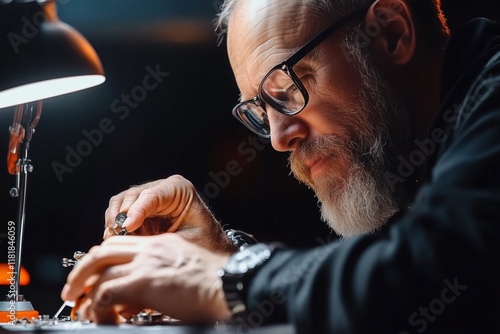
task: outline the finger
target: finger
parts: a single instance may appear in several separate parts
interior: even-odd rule
[[[75,300],[83,291],[85,287],[89,285],[92,277],[101,273],[106,268],[110,266],[130,262],[133,257],[137,252],[133,242],[129,239],[138,237],[129,237],[125,236],[118,238],[109,238],[106,245],[93,247],[89,252],[73,269],[68,276],[66,284],[61,293],[62,300],[70,301]],[[117,243],[111,242],[114,239],[125,239]]]
[[[157,192],[157,188],[150,188],[143,191],[130,206],[127,210],[127,214],[128,218],[124,221],[123,226],[128,232],[132,232],[139,228],[147,217],[153,216],[157,215],[159,211],[162,211],[159,205],[161,193]]]
[[[137,199],[140,195],[143,190],[153,186],[158,182],[152,182],[144,185],[132,187],[110,198],[108,206],[105,213],[105,221],[107,227],[113,227],[115,224],[115,220],[116,216],[120,213],[127,213],[130,207]]]
[[[86,299],[86,296],[87,295],[83,294],[73,302],[72,311],[71,309],[70,318],[72,320],[79,320],[78,312],[81,307],[83,303]]]
[[[136,200],[129,209],[127,214],[131,219],[122,224],[129,231],[133,231],[138,228],[142,222],[146,217],[157,216],[170,217],[172,222],[168,232],[176,231],[183,222],[182,215],[189,211],[194,199],[195,190],[191,183],[179,175],[174,175],[148,189],[144,189]]]
[[[116,226],[113,227],[114,228],[110,227],[106,227],[103,233],[103,240],[105,240],[109,238],[110,237],[120,235],[121,237],[121,234],[117,234],[116,229],[115,231]],[[116,223],[114,224],[116,225]]]
[[[121,211],[122,205],[127,195],[129,201],[134,199],[129,197],[133,196],[130,193],[132,192],[135,197],[139,197],[139,193],[135,191],[135,187],[122,192],[110,198],[109,202],[108,207],[105,212],[105,222],[107,227],[113,227],[115,224],[115,218]]]
[[[89,319],[90,315],[89,316],[88,310],[85,306],[90,306],[89,301],[84,306],[84,302],[88,300],[94,300],[94,291],[95,291],[93,287],[97,287],[103,284],[104,282],[117,279],[128,275],[132,272],[132,268],[131,268],[129,263],[122,265],[118,265],[110,267],[104,270],[100,276],[95,275],[95,280],[91,283],[89,283],[92,288],[85,289],[85,293],[80,296],[75,300],[75,304],[72,311],[72,320],[80,320]],[[74,312],[77,316],[76,319],[73,315]]]
[[[114,214],[119,208],[117,209],[113,207],[110,206],[106,209],[105,214],[105,228],[110,228],[114,226],[115,224],[115,218],[118,213]],[[111,206],[111,202],[110,200],[110,204]]]
[[[76,320],[81,320],[79,321],[88,320],[100,324],[117,324],[119,321],[118,313],[113,305],[109,305],[108,307],[97,306],[96,308],[95,302],[92,296],[88,296],[75,312],[77,316]]]
[[[116,234],[110,231],[112,230],[108,227],[106,227],[103,234],[103,239],[105,240],[110,237]]]
[[[135,188],[130,190],[119,199],[114,199],[113,207],[110,206],[106,212],[106,226],[109,227],[115,226],[116,222],[115,221],[116,216],[120,213],[126,213],[127,217],[121,226],[129,232],[133,232],[142,225],[145,219],[149,216],[154,216],[156,212],[155,208],[157,207],[154,203],[150,203],[151,198],[158,200],[158,196],[155,196],[154,186],[152,185],[153,190],[148,190],[148,188]],[[120,199],[120,205],[117,204]]]
[[[85,296],[85,297],[84,301],[83,299],[80,304],[74,306],[72,314],[74,313],[76,317],[71,319],[75,320],[80,320],[78,321],[86,320],[90,320],[89,308],[90,308],[92,301],[89,297]]]
[[[115,306],[113,305],[106,306],[102,306],[98,304],[93,303],[89,308],[88,315],[89,313],[89,319],[94,322],[98,324],[107,325],[115,325],[119,323],[120,319],[118,312]]]
[[[91,316],[94,321],[98,323],[116,323],[118,313],[128,314],[133,315],[132,310],[137,312],[144,308],[141,298],[141,294],[136,292],[137,290],[137,280],[133,278],[135,275],[128,275],[115,279],[111,279],[95,286],[95,287],[92,291],[91,299],[92,299],[91,309],[92,308]]]
[[[118,279],[125,277],[129,275],[133,272],[129,262],[125,264],[112,266],[113,267],[109,267],[102,271],[101,275],[99,277],[95,282],[93,285],[94,287],[102,285],[105,282]]]
[[[110,201],[109,207],[106,210],[104,214],[105,219],[104,228],[113,228],[116,224],[116,216],[120,213],[127,213],[128,209],[130,205],[129,203],[124,204],[125,199],[129,199],[126,201],[134,201],[139,196],[132,195],[125,197],[119,196],[121,197],[113,197]]]

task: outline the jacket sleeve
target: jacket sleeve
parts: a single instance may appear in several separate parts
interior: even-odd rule
[[[442,113],[443,122],[448,128],[445,146],[434,166],[431,180],[421,188],[412,207],[382,231],[320,246],[307,250],[279,249],[253,278],[248,291],[248,326],[257,326],[263,323],[288,322],[293,324],[299,333],[466,333],[491,333],[491,325],[498,316],[500,300],[499,278],[500,222],[500,61],[489,64],[472,84],[465,98],[456,101],[456,110]]]

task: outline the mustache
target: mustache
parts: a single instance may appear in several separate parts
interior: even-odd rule
[[[330,157],[338,159],[347,156],[352,156],[352,141],[346,140],[335,135],[325,135],[327,136],[322,136],[311,138],[301,144],[296,150],[291,152],[288,160],[288,164],[295,178],[311,186],[313,182],[311,178],[307,164],[314,159]]]

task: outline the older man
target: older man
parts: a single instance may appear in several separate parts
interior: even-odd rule
[[[156,235],[112,237],[108,228],[103,245],[93,248],[69,276],[61,297],[72,301],[90,288],[80,314],[98,322],[116,321],[116,313],[126,317],[147,306],[187,321],[208,322],[233,319],[238,326],[256,326],[266,323],[291,322],[300,333],[420,333],[425,332],[477,333],[491,330],[500,309],[498,283],[500,240],[500,177],[496,176],[500,161],[500,26],[484,19],[473,20],[450,37],[437,0],[228,0],[223,6],[219,23],[227,32],[228,54],[242,98],[232,114],[252,131],[270,139],[276,151],[290,152],[290,166],[296,178],[313,188],[321,203],[322,217],[344,240],[310,250],[292,250],[273,245],[256,244],[235,252],[235,247],[185,178],[175,176],[130,189],[112,198],[106,216],[108,227],[120,211],[129,215],[124,225],[129,233]]]

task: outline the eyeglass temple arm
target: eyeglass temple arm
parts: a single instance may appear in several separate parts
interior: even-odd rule
[[[362,14],[366,11],[365,9],[356,11],[351,14],[341,18],[335,22],[327,28],[307,42],[302,48],[290,57],[284,61],[281,65],[290,67],[294,65],[307,54],[313,50],[316,47],[332,33],[346,23],[355,17]]]

